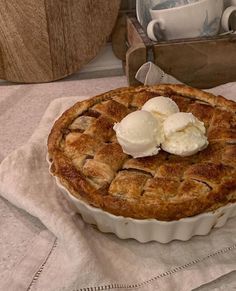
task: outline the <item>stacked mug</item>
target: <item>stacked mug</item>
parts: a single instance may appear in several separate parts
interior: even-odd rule
[[[212,36],[235,29],[234,18],[234,11],[236,14],[236,0],[161,0],[152,0],[151,2],[152,8],[148,7],[151,19],[147,26],[147,33],[150,39],[154,41],[161,40],[168,40],[190,38],[199,37]]]

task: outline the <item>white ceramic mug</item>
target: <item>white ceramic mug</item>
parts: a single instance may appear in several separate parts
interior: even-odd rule
[[[226,2],[226,6],[228,6],[225,10],[222,16],[221,23],[222,27],[224,31],[235,30],[236,30],[236,0],[229,0]],[[235,17],[230,22],[230,19],[231,15],[235,12]]]
[[[136,0],[136,15],[139,22],[146,31],[146,29],[148,24],[151,20],[151,18],[149,10],[153,8],[153,7],[166,1],[167,0]]]
[[[165,40],[196,37],[216,35],[219,32],[224,4],[223,0],[199,0],[199,1],[189,4],[172,8],[162,9],[157,10],[153,9],[150,9],[150,13],[153,20],[148,24],[147,31],[148,35],[152,40],[157,41],[155,33],[159,35],[158,39]]]

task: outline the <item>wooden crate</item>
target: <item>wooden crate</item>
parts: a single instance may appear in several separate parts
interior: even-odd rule
[[[150,40],[135,17],[133,16],[127,16],[127,41],[128,49],[126,53],[126,61],[125,68],[128,81],[130,85],[136,85],[140,83],[135,78],[135,74],[142,64],[148,61],[152,61],[167,73],[175,77],[184,83],[197,88],[210,88],[228,82],[236,81],[236,34],[231,34],[220,36],[174,40],[170,41],[154,42]]]

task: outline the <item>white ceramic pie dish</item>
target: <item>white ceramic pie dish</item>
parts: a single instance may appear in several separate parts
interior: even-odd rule
[[[153,241],[156,241],[162,243],[167,243],[173,240],[187,241],[192,237],[196,235],[206,235],[214,228],[218,228],[223,226],[229,218],[236,216],[236,202],[220,208],[215,211],[201,214],[191,217],[169,222],[163,221],[159,221],[155,219],[149,219],[141,220],[120,216],[116,216],[100,209],[92,206],[79,199],[74,196],[62,185],[57,177],[55,177],[56,183],[58,187],[65,196],[76,208],[86,223],[96,225],[101,232],[108,233],[113,233],[122,239],[134,239],[142,243]],[[50,166],[50,163],[47,158],[47,160]]]

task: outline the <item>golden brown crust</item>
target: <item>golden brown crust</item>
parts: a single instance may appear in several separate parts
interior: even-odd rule
[[[146,86],[122,88],[99,95],[85,101],[77,103],[63,114],[55,123],[48,138],[48,147],[49,157],[52,162],[51,171],[74,196],[94,206],[114,214],[141,219],[148,218],[154,218],[167,221],[195,215],[207,211],[216,209],[221,206],[236,201],[236,103],[225,99],[221,96],[217,96],[183,85],[158,85],[154,86]],[[148,99],[160,95],[170,97],[176,102],[182,111],[191,112],[206,124],[209,146],[201,152],[192,156],[184,158],[168,154],[162,151],[157,156],[135,159],[124,153],[117,142],[113,128],[114,123],[119,121],[130,112],[141,108]]]

